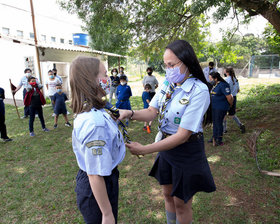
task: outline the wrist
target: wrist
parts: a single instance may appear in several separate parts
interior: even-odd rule
[[[134,112],[135,111],[131,110],[132,113],[131,114],[130,119],[133,119]]]

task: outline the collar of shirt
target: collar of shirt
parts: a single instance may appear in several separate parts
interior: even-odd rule
[[[181,86],[181,87],[185,92],[189,92],[192,88],[194,84],[194,79],[195,81],[194,77],[191,77],[193,75],[191,75],[190,74],[190,78],[187,79]]]

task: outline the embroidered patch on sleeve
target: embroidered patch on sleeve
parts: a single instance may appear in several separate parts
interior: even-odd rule
[[[107,143],[105,141],[101,140],[93,140],[95,141],[91,141],[87,143],[86,142],[86,146],[89,148],[99,146],[103,146]]]
[[[229,88],[225,88],[225,90],[228,94],[230,91],[230,89]]]
[[[176,124],[180,124],[181,120],[181,118],[177,117],[174,118],[174,123]]]
[[[102,148],[96,148],[98,149],[93,148],[92,150],[92,154],[95,155],[102,155]]]

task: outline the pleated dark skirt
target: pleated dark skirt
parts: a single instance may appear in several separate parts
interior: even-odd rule
[[[212,192],[216,190],[216,188],[210,169],[205,153],[204,146],[204,142],[202,137],[201,139],[195,142],[187,142],[173,149],[158,153],[154,164],[149,174],[157,179],[160,185],[165,185],[172,184],[172,191],[171,196],[175,196],[181,199],[186,203],[192,198],[195,193],[201,191],[208,192]]]

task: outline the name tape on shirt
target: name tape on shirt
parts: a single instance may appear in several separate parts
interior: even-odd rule
[[[92,150],[92,154],[95,155],[102,155],[102,148],[96,148],[98,149],[93,148]]]
[[[96,140],[86,143],[86,146],[89,148],[97,146],[103,146],[107,143],[105,141],[101,140]]]

